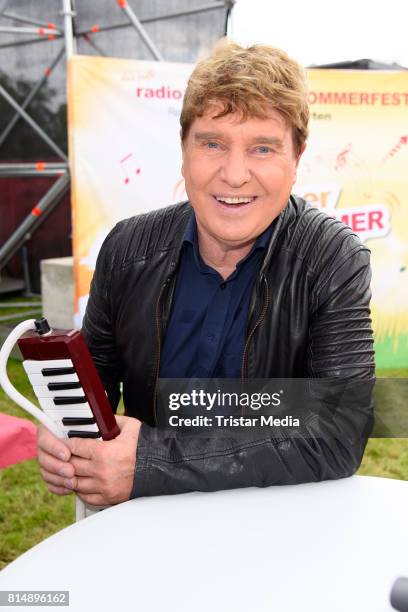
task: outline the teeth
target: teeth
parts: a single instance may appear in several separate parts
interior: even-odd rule
[[[229,204],[236,204],[249,203],[253,201],[254,197],[236,197],[228,198],[216,197],[216,199],[220,202],[226,203]]]

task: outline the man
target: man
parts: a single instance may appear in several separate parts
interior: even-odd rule
[[[120,222],[106,239],[99,256],[83,326],[85,336],[113,406],[119,402],[119,384],[122,380],[126,416],[117,418],[122,433],[111,442],[77,439],[62,442],[40,427],[38,439],[40,469],[50,491],[63,495],[75,490],[86,503],[97,505],[118,503],[135,496],[307,482],[352,475],[360,464],[371,420],[370,397],[342,420],[343,436],[331,425],[314,437],[312,424],[307,435],[277,438],[264,431],[247,438],[230,435],[223,438],[171,436],[156,427],[157,378],[326,378],[371,381],[374,367],[369,311],[369,252],[347,226],[319,212],[291,194],[308,133],[309,114],[303,69],[282,51],[262,45],[244,49],[233,43],[223,43],[193,71],[186,91],[181,116],[182,169],[189,201]],[[325,405],[324,423],[331,403]]]

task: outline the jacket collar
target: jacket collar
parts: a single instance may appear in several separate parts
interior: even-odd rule
[[[269,266],[279,238],[295,216],[295,197],[291,195],[285,207],[272,224],[272,231],[260,272],[261,276]],[[176,268],[180,259],[184,241],[189,230],[192,226],[192,219],[194,212],[189,200],[176,205],[180,207],[180,215],[178,227],[173,237],[172,244],[172,252],[170,266],[172,273]]]

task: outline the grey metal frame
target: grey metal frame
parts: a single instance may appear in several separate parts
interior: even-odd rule
[[[2,269],[7,263],[18,251],[31,236],[34,231],[38,228],[57,205],[63,196],[67,193],[70,183],[69,175],[66,170],[61,177],[56,181],[30,213],[8,239],[0,248],[0,269]]]
[[[2,16],[9,19],[23,23],[28,24],[36,25],[42,28],[48,28],[49,23],[44,21],[33,19],[30,17],[25,17],[21,15],[17,15],[9,12],[3,11]],[[63,34],[63,31],[56,26],[55,27],[55,31],[53,28],[53,32],[56,31],[59,33]]]
[[[65,50],[67,60],[76,53],[76,38],[83,37],[100,55],[104,55],[89,35],[93,33],[92,29],[75,32],[73,22],[75,15],[74,0],[62,0],[62,15],[64,19],[64,28],[49,28],[47,23],[21,15],[17,15],[6,11],[8,0],[0,1],[0,16],[38,27],[0,27],[0,33],[9,32],[23,34],[37,34],[37,38],[0,45],[0,49],[3,48],[47,41],[48,34],[60,38],[64,37],[65,45],[59,52],[44,76],[40,78],[24,101],[20,105],[0,84],[0,95],[15,109],[16,113],[0,135],[0,148],[19,120],[23,119],[61,159],[62,163],[48,163],[40,167],[36,164],[0,164],[0,177],[26,176],[60,176],[33,210],[0,248],[0,271],[26,242],[58,204],[69,188],[70,182],[67,156],[25,110],[41,88],[50,74],[61,58]],[[228,9],[227,16],[236,0],[219,0],[188,10],[169,13],[156,17],[139,20],[127,0],[120,8],[130,23],[99,27],[99,32],[133,26],[156,61],[163,61],[161,54],[143,26],[143,24],[221,9]]]
[[[28,114],[23,107],[18,104],[14,99],[5,89],[1,84],[0,87],[0,94],[16,111],[32,128],[53,150],[58,156],[68,163],[68,159],[64,152],[57,145],[46,133]]]
[[[37,164],[33,163],[21,163],[17,164],[13,163],[8,164],[6,163],[0,164],[0,177],[30,177],[34,176],[38,177],[39,175],[48,177],[55,176],[60,176],[63,174],[68,172],[68,165],[64,163],[44,163],[41,162]]]
[[[64,53],[64,48],[62,48],[57,55],[47,70],[41,78],[37,82],[21,105],[21,109],[25,109],[35,97],[37,93],[45,82],[53,70],[60,60]],[[21,113],[17,111],[6,127],[3,131],[0,136],[0,148],[4,143],[10,133],[21,117]]]
[[[142,25],[159,21],[181,17],[210,11],[223,9],[226,7],[231,9],[235,3],[235,0],[219,0],[216,2],[212,2],[192,9],[164,14],[156,17],[145,18],[139,20],[140,24]],[[12,43],[1,44],[0,49],[28,44],[41,43],[47,42],[47,37],[38,37],[34,38]],[[100,26],[98,32],[104,32],[118,29],[127,28],[133,24],[130,23],[120,23],[109,26]],[[93,33],[91,29],[87,29],[85,30],[78,30],[75,35],[77,39]],[[52,31],[56,36],[60,35],[58,31]],[[10,14],[6,14],[2,14],[7,17]]]

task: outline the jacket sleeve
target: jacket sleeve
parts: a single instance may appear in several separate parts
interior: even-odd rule
[[[121,368],[111,323],[111,308],[109,290],[113,256],[115,249],[111,247],[115,240],[119,227],[118,223],[107,236],[99,252],[95,270],[91,284],[90,293],[81,331],[92,355],[95,364],[114,411],[116,411],[121,394],[120,390]]]
[[[137,462],[132,497],[199,491],[211,491],[252,486],[284,485],[348,477],[358,469],[373,422],[372,409],[372,389],[374,377],[373,342],[369,315],[370,287],[369,251],[351,234],[349,244],[345,244],[340,257],[326,265],[322,281],[315,284],[311,298],[311,314],[305,376],[313,380],[327,378],[330,383],[314,389],[316,409],[310,412],[301,429],[292,435],[284,434],[273,436],[264,432],[244,437],[209,438],[185,436],[176,433],[170,436],[165,431],[142,424],[137,451]]]

